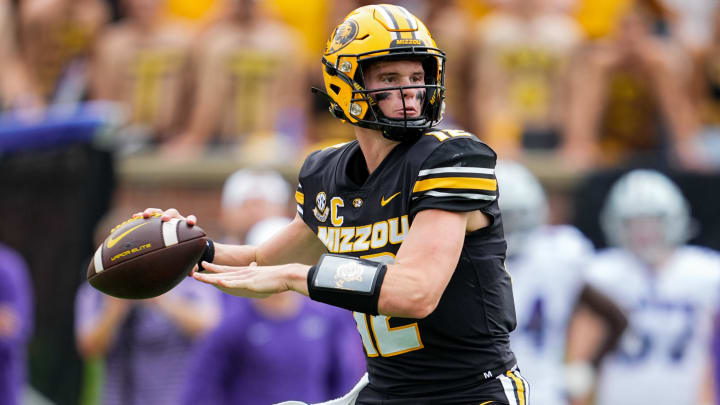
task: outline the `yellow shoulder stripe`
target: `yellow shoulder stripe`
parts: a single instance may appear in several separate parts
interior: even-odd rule
[[[497,191],[497,183],[496,179],[456,177],[444,177],[442,178],[438,178],[422,180],[416,182],[412,192],[420,192],[438,188],[474,189],[490,191]]]
[[[302,192],[298,191],[296,191],[295,195],[295,199],[298,204],[303,205],[304,203],[304,195]]]

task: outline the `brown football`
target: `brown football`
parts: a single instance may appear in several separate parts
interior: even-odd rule
[[[115,227],[95,253],[94,258],[90,262],[86,278],[92,286],[106,294],[120,298],[133,299],[144,299],[158,296],[170,290],[178,284],[187,276],[203,254],[206,244],[205,232],[199,226],[188,226],[184,220],[173,219],[166,222],[161,221],[160,215],[146,219],[140,218],[130,219]]]

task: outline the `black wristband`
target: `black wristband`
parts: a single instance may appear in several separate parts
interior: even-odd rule
[[[309,296],[313,300],[354,311],[378,316],[378,304],[381,287],[388,267],[383,263],[341,255],[326,254],[321,257],[320,261],[309,269],[307,279]]]
[[[206,238],[206,246],[204,251],[198,262],[198,269],[201,271],[206,270],[202,266],[202,262],[204,261],[209,263],[213,263],[215,252],[214,243],[211,238]]]

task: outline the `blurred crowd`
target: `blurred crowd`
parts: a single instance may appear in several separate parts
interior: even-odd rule
[[[427,24],[439,48],[447,52],[447,112],[442,127],[468,129],[490,144],[503,162],[497,170],[508,243],[508,268],[514,275],[518,328],[512,338],[523,372],[538,389],[538,403],[563,404],[571,394],[574,404],[592,403],[591,392],[597,392],[596,404],[681,403],[712,404],[716,389],[709,347],[720,302],[720,257],[715,251],[688,249],[692,212],[681,191],[659,172],[633,172],[614,186],[600,219],[609,243],[620,247],[599,253],[575,227],[549,225],[565,218],[531,172],[514,161],[536,169],[538,160],[575,176],[593,171],[640,166],[671,172],[717,175],[720,169],[720,8],[715,0],[387,0],[407,8]],[[238,167],[298,164],[310,150],[352,139],[352,128],[328,114],[326,102],[310,94],[310,86],[323,87],[320,62],[329,34],[350,10],[370,2],[355,0],[0,0],[0,135],[47,122],[56,112],[96,104],[112,112],[112,144],[121,157],[147,153],[169,162],[218,157],[236,161]],[[351,316],[293,295],[282,294],[267,300],[234,299],[188,280],[170,293],[152,300],[131,302],[106,297],[84,284],[77,292],[75,330],[78,352],[88,362],[101,358],[106,363],[102,395],[91,396],[87,403],[266,403],[290,399],[318,401],[342,394],[358,379],[365,365]],[[280,174],[266,169],[242,169],[226,179],[217,214],[224,234],[213,236],[228,243],[261,243],[284,225],[295,210],[290,185]],[[0,247],[0,268],[14,284],[0,290],[0,365],[0,402],[16,398],[26,374],[24,348],[32,333],[32,295],[22,259]],[[651,400],[625,395],[637,387],[650,387],[659,398]],[[101,233],[124,218],[111,217],[98,228]]]
[[[116,137],[123,152],[155,151],[167,159],[184,160],[215,151],[248,163],[296,161],[315,146],[351,138],[352,132],[327,114],[325,102],[309,94],[310,85],[321,85],[320,59],[328,34],[347,12],[369,2],[356,0],[297,2],[282,0],[2,0],[0,4],[0,110],[31,120],[42,120],[43,112],[56,106],[89,101],[111,102],[121,117]],[[407,7],[427,23],[439,47],[447,53],[447,114],[443,126],[467,128],[487,141],[505,158],[521,159],[532,154],[554,158],[571,169],[583,170],[641,161],[694,170],[712,170],[720,165],[720,75],[718,71],[720,28],[714,0],[467,0],[445,1],[404,0],[393,2]]]

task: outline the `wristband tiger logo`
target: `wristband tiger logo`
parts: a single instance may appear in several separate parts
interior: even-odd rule
[[[343,289],[348,289],[344,285],[345,282],[350,282],[354,281],[361,282],[363,281],[363,266],[353,262],[341,265],[337,268],[335,274],[336,288]]]

